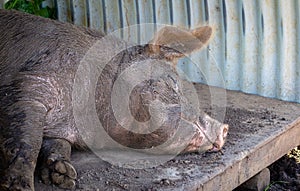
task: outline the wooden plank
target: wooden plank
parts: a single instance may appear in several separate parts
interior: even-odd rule
[[[230,124],[229,135],[223,150],[224,155],[217,153],[187,154],[178,156],[171,160],[154,168],[136,169],[130,169],[117,167],[103,161],[91,153],[75,152],[72,156],[72,162],[78,173],[78,177],[76,190],[166,190],[213,190],[231,190],[238,186],[269,165],[288,152],[292,148],[300,144],[300,104],[288,102],[232,91],[227,91],[227,108],[225,122]],[[200,104],[204,110],[209,111],[210,103],[210,91],[208,87],[203,85],[195,85],[197,91],[200,96]],[[42,184],[36,181],[36,190],[47,190],[51,189],[55,191],[60,189]]]
[[[266,140],[255,146],[255,148],[251,148],[251,150],[245,157],[240,159],[232,165],[228,164],[224,170],[224,172],[217,175],[206,182],[205,183],[201,182],[196,183],[187,189],[194,190],[231,190],[235,188],[277,160],[284,155],[290,150],[296,146],[300,144],[300,117],[294,122],[288,126],[287,130],[284,131],[279,135],[272,137],[270,137]]]

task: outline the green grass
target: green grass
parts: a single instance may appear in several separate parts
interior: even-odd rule
[[[280,184],[286,184],[289,182],[281,181],[277,181],[273,182],[267,186],[264,190],[265,191],[271,190],[269,189],[273,186],[271,185]]]
[[[300,146],[297,147],[288,152],[287,156],[290,158],[295,158],[297,163],[300,163]],[[274,181],[265,188],[264,191],[269,191],[271,189],[272,185],[279,184],[287,184],[290,182],[282,181]]]
[[[44,0],[10,0],[6,2],[4,8],[7,9],[13,9],[24,12],[40,16],[48,18],[56,19],[55,9],[47,6],[46,7],[42,7],[42,2],[43,4]]]

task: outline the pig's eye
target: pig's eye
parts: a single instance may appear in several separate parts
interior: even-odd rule
[[[167,76],[173,81],[173,83],[177,84],[176,83],[176,80],[170,75]]]
[[[205,127],[209,127],[209,122],[207,121],[205,121]]]
[[[171,79],[172,84],[171,82],[172,86],[171,84],[172,89],[174,89],[177,93],[178,91],[178,85],[176,81],[172,76],[168,75],[168,78]]]
[[[175,85],[174,89],[177,93],[178,91],[178,86],[176,82]]]
[[[199,121],[200,123],[205,129],[209,127],[209,122],[201,117],[199,117]]]
[[[153,94],[157,95],[159,93],[155,90],[153,90]]]

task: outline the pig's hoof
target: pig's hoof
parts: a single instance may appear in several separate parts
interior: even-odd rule
[[[75,168],[69,163],[71,162],[62,159],[56,154],[52,154],[47,158],[46,163],[46,164],[41,170],[41,177],[42,181],[46,184],[51,184],[51,183],[61,188],[66,189],[73,189],[75,186],[75,180],[77,176],[77,174]]]
[[[34,169],[32,165],[22,157],[18,156],[14,158],[13,162],[9,164],[9,167],[1,172],[1,168],[0,171],[0,190],[3,191],[32,191],[34,190],[34,186],[33,182],[34,180],[33,173]]]
[[[26,177],[20,176],[15,176],[11,175],[9,176],[5,176],[1,177],[0,184],[0,190],[7,191],[32,191],[33,189],[33,184],[31,183],[32,181],[31,179]]]

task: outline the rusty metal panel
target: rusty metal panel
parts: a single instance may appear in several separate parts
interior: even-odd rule
[[[258,13],[259,8],[256,1],[243,0],[241,5],[242,11],[242,15],[243,29],[243,34],[241,44],[242,48],[241,57],[241,68],[240,72],[241,76],[241,90],[248,93],[257,92],[257,77],[256,72],[258,72],[258,68],[259,48],[259,35],[261,35],[258,30],[258,16],[257,11]]]
[[[176,0],[178,1],[170,1],[171,15],[171,24],[182,27],[188,28],[190,19],[189,20],[188,5],[188,1],[180,0]],[[192,81],[192,75],[190,75],[190,72],[191,70],[195,71],[196,70],[197,72],[197,68],[193,68],[192,64],[189,59],[185,58],[178,60],[178,69],[182,76],[187,79]]]
[[[0,0],[0,8],[4,8],[4,4],[5,0]]]
[[[105,24],[104,28],[107,33],[120,29],[122,26],[123,28],[123,17],[119,16],[121,15],[121,8],[120,10],[121,5],[120,5],[118,0],[104,0],[104,7],[103,7],[105,14]]]
[[[294,100],[296,95],[295,87],[296,77],[296,63],[297,65],[296,59],[297,57],[296,40],[297,35],[296,30],[296,20],[295,18],[296,14],[295,5],[295,1],[287,0],[283,0],[285,1],[280,0],[278,6],[278,16],[281,21],[282,25],[280,25],[280,31],[281,31],[279,40],[281,41],[280,44],[281,45],[278,54],[279,52],[280,58],[279,56],[280,61],[279,68],[279,77],[278,81],[280,85],[278,92],[278,97],[289,100]]]
[[[170,1],[164,0],[155,0],[155,9],[156,23],[163,24],[171,24],[171,12]]]
[[[206,76],[205,71],[207,71],[207,67],[208,59],[207,54],[208,56],[208,51],[205,49],[200,52],[191,55],[191,58],[192,62],[189,62],[189,66],[187,68],[188,77],[191,81],[200,82],[206,82]],[[189,3],[189,14],[190,20],[189,25],[190,23],[190,28],[196,28],[207,24],[207,22],[205,14],[205,5],[204,1],[194,0],[190,0]]]
[[[57,16],[58,20],[65,22],[72,22],[72,17],[73,19],[71,5],[71,0],[58,0],[57,2],[56,0],[57,10]]]
[[[155,23],[155,18],[153,8],[154,10],[154,4],[152,0],[145,0],[141,1],[137,1],[138,7],[139,23]],[[142,25],[138,28],[140,28],[140,42],[143,43],[147,43],[148,39],[152,37],[155,31],[155,29],[154,25]]]
[[[74,0],[72,1],[72,5],[73,15],[74,15],[73,20],[74,24],[82,26],[88,26],[87,19],[87,10],[86,1],[84,0]]]
[[[91,1],[87,1],[88,5],[88,10],[89,26],[90,28],[98,30],[102,30],[104,25],[104,19],[103,17],[104,13],[102,8],[103,6],[102,1],[96,0],[89,0]]]
[[[277,85],[276,78],[277,80],[277,65],[278,61],[277,44],[277,39],[280,30],[278,30],[276,17],[277,11],[276,11],[278,6],[276,1],[270,0],[265,1],[259,1],[260,12],[259,19],[259,23],[262,35],[261,34],[260,45],[261,49],[260,54],[260,64],[259,69],[260,71],[258,75],[259,79],[258,88],[258,94],[268,97],[276,97]]]
[[[212,25],[215,29],[214,37],[207,49],[191,55],[190,59],[181,59],[178,65],[178,69],[188,76],[185,77],[192,81],[206,83],[210,85],[225,87],[232,90],[240,90],[244,92],[291,101],[300,102],[300,2],[295,0],[195,0],[77,0],[47,0],[46,5],[57,5],[58,20],[72,22],[78,25],[82,25],[107,32],[111,32],[123,28],[117,35],[129,41],[145,43],[150,39],[153,32],[156,28],[145,30],[144,26],[125,28],[133,25],[146,23],[169,24],[178,25],[182,27],[191,28],[207,24]],[[4,0],[0,0],[0,8],[3,4]]]
[[[172,24],[179,26],[185,27],[188,26],[189,21],[188,10],[188,1],[182,0],[177,0],[175,1],[171,1],[172,15]]]
[[[136,15],[136,14],[138,10],[136,1],[132,0],[125,0],[121,2],[121,10],[123,22],[123,39],[130,42],[134,42],[132,43],[138,42],[138,28],[136,27],[128,27],[126,26],[131,26],[137,24],[138,22],[138,18]]]
[[[214,86],[223,87],[224,86],[224,82],[221,76],[219,75],[223,73],[223,72],[225,56],[225,52],[224,23],[224,19],[222,19],[222,15],[223,9],[221,0],[215,0],[211,1],[206,1],[206,5],[208,24],[213,26],[215,28],[215,32],[213,40],[209,43],[208,62],[204,64],[208,64],[208,71],[206,72],[207,80],[207,84],[210,85]]]
[[[226,87],[230,89],[240,89],[240,80],[242,76],[238,75],[241,69],[241,59],[239,51],[230,51],[233,50],[240,50],[242,46],[241,45],[241,39],[243,35],[242,24],[242,11],[241,2],[237,3],[236,0],[222,1],[224,26],[225,38],[225,56],[223,72],[226,77],[225,80]]]
[[[296,8],[296,19],[295,17],[296,23],[297,45],[296,49],[297,53],[296,70],[295,79],[296,77],[295,83],[296,99],[294,100],[300,103],[300,51],[299,53],[300,47],[300,2],[298,1],[296,1],[295,10]]]
[[[53,0],[44,0],[46,1],[42,2],[42,6],[45,7],[47,6],[52,8],[55,7],[54,2]]]

